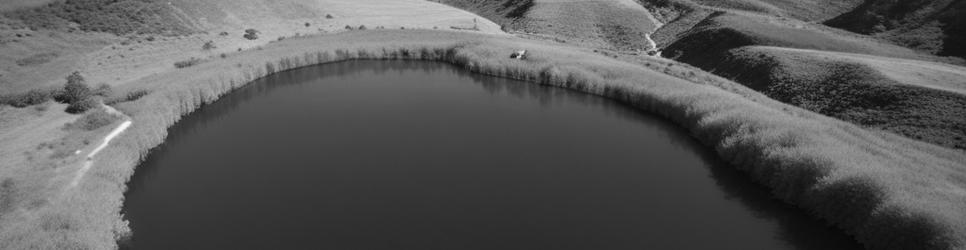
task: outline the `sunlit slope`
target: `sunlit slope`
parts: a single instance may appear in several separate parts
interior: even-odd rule
[[[64,77],[73,71],[81,71],[94,84],[117,85],[172,68],[173,63],[191,58],[216,57],[220,54],[259,46],[286,37],[343,31],[348,26],[354,29],[364,26],[369,29],[381,28],[390,29],[464,29],[468,32],[496,34],[501,33],[499,25],[472,13],[438,3],[420,0],[377,0],[355,1],[320,0],[283,0],[279,1],[259,0],[173,0],[162,5],[155,1],[141,7],[149,9],[158,17],[172,16],[177,18],[160,18],[143,23],[124,19],[129,12],[123,4],[111,8],[112,14],[99,12],[100,0],[86,0],[67,6],[57,5],[7,12],[0,15],[0,73],[0,95],[25,91],[29,88],[62,85]],[[259,40],[242,39],[243,31],[249,28],[259,30]],[[201,46],[208,41],[213,41],[217,48],[204,51]],[[75,6],[87,6],[84,13],[74,10]],[[73,22],[64,18],[79,18]],[[154,22],[167,22],[155,26]]]
[[[397,29],[401,27],[414,28],[448,28],[452,26],[470,28],[476,26],[479,31],[486,33],[500,33],[499,25],[468,12],[430,1],[412,0],[377,0],[355,1],[319,0],[209,0],[202,1],[187,0],[175,0],[171,2],[181,10],[198,19],[200,26],[206,29],[217,29],[225,27],[262,27],[266,30],[277,28],[285,29],[292,25],[302,25],[306,22],[320,22],[340,20],[347,23],[355,22],[373,28],[380,26]]]
[[[789,17],[807,21],[816,21],[825,20],[836,16],[851,10],[861,3],[863,0],[693,0],[693,2],[709,7],[734,10],[739,10],[772,15]],[[682,2],[688,0],[677,0]]]
[[[499,22],[512,31],[534,35],[538,38],[590,47],[623,50],[635,50],[643,48],[645,43],[644,34],[654,32],[661,24],[653,18],[649,11],[633,0],[515,0],[493,1],[471,0],[443,0],[442,2],[478,13]]]

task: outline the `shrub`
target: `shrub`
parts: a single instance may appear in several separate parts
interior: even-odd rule
[[[348,25],[347,24],[344,28],[347,30],[353,30],[353,27],[352,27]]]
[[[325,18],[328,19],[333,19],[334,17],[330,14],[326,14]]]
[[[226,31],[222,31],[224,32],[220,32],[219,35],[222,36],[227,36],[230,34]]]
[[[34,89],[24,93],[11,95],[0,97],[0,104],[4,104],[20,108],[40,104],[45,102],[51,99],[54,95],[56,91],[52,90]]]
[[[185,68],[193,66],[201,63],[201,59],[192,57],[193,58],[191,58],[187,60],[175,62],[174,65],[177,68]]]
[[[105,104],[110,105],[114,105],[120,103],[133,101],[139,99],[144,96],[148,95],[150,93],[146,90],[136,90],[128,92],[122,96],[109,99],[105,102]]]
[[[118,117],[108,112],[104,109],[96,109],[96,110],[89,112],[85,114],[80,118],[73,122],[66,125],[64,129],[76,129],[88,131],[92,131],[110,124],[117,120]]]
[[[93,90],[93,95],[104,97],[108,97],[113,95],[113,90],[111,86],[103,83],[98,85],[98,87]]]
[[[66,112],[70,113],[75,114],[83,113],[89,110],[98,106],[98,101],[94,98],[89,97],[84,99],[76,101],[67,106]]]
[[[206,51],[211,50],[217,48],[217,47],[212,40],[208,40],[210,41],[205,42],[203,46],[202,45],[202,49]]]
[[[64,88],[63,97],[63,101],[70,104],[76,103],[82,100],[88,99],[91,97],[92,93],[84,78],[79,72],[75,71],[70,75],[66,78],[67,82]]]
[[[24,58],[16,60],[15,63],[19,66],[24,67],[29,66],[33,66],[43,64],[51,61],[59,56],[56,52],[48,52],[46,53],[41,53],[37,54]]]
[[[244,33],[243,37],[249,40],[254,40],[258,39],[258,35],[256,34],[260,33],[260,32],[254,29],[253,29],[250,28],[245,30],[245,35]]]
[[[367,30],[367,27],[364,25],[360,25],[358,28],[358,30]]]
[[[305,27],[310,27],[311,25],[311,24],[307,22],[303,25],[305,25]]]

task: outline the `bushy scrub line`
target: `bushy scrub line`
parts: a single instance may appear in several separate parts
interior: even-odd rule
[[[118,108],[135,120],[135,125],[99,155],[98,164],[74,192],[35,213],[34,217],[0,231],[0,244],[0,248],[25,246],[110,248],[129,231],[120,214],[122,195],[137,163],[164,140],[167,129],[185,115],[254,80],[277,72],[316,64],[365,59],[408,60],[427,60],[448,62],[475,72],[567,88],[615,99],[635,107],[662,115],[690,130],[693,136],[716,150],[720,156],[773,191],[776,196],[836,225],[872,249],[963,249],[966,236],[966,191],[966,175],[962,166],[966,159],[961,153],[883,133],[870,131],[765,98],[749,99],[714,86],[695,84],[641,67],[570,48],[509,38],[433,31],[371,31],[287,40],[259,50],[144,79],[131,88],[149,90],[148,94],[136,100],[118,104]],[[508,52],[522,47],[527,48],[531,56],[525,61],[507,59]]]

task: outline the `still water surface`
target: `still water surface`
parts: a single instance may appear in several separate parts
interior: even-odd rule
[[[766,191],[717,159],[712,152],[696,143],[684,131],[664,121],[609,100],[572,91],[468,73],[449,65],[429,62],[357,61],[297,69],[267,77],[200,109],[171,128],[169,138],[139,166],[126,195],[124,214],[131,223],[133,237],[122,245],[130,249],[648,249],[850,249],[858,247],[850,238],[771,198]]]

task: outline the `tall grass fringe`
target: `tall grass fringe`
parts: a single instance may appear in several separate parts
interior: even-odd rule
[[[460,46],[446,48],[390,49],[384,48],[378,51],[360,50],[336,50],[333,55],[325,52],[285,58],[265,64],[264,70],[256,70],[243,79],[229,81],[228,85],[210,84],[216,89],[198,90],[192,100],[185,100],[176,118],[184,115],[238,86],[235,82],[249,82],[274,73],[306,66],[350,60],[423,60],[448,62],[477,73],[567,88],[614,99],[644,110],[660,114],[689,129],[698,140],[716,149],[720,156],[767,187],[780,199],[799,206],[847,231],[868,247],[876,249],[949,249],[962,246],[962,235],[953,235],[943,221],[921,214],[910,208],[883,205],[889,189],[870,177],[854,176],[831,182],[822,181],[833,171],[846,168],[847,161],[835,158],[806,134],[796,132],[790,127],[748,117],[739,105],[725,106],[711,102],[709,96],[681,93],[669,90],[674,95],[660,95],[639,85],[612,80],[616,77],[569,68],[562,69],[550,64],[540,67],[525,63],[494,63],[462,51]]]

